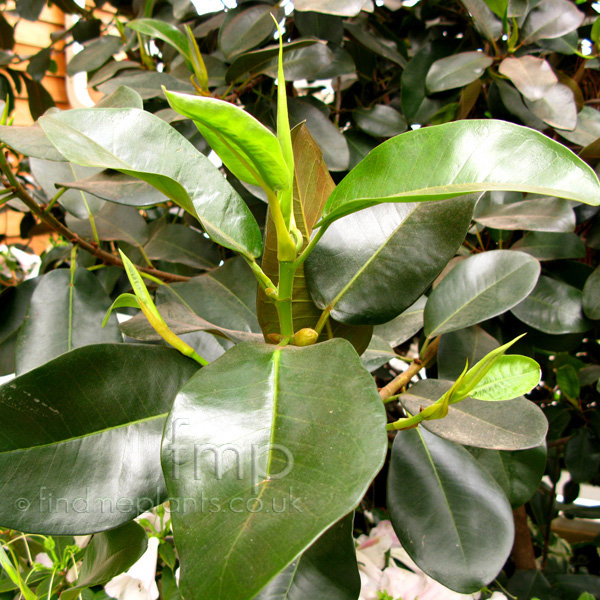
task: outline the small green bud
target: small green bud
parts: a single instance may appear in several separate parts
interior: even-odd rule
[[[310,328],[304,328],[295,333],[293,340],[294,345],[299,346],[307,346],[312,345],[316,343],[319,335],[314,329]]]

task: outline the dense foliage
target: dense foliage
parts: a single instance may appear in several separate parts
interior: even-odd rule
[[[519,599],[568,600],[600,595],[599,539],[570,545],[550,527],[555,516],[599,518],[600,507],[577,504],[582,484],[600,485],[599,349],[600,291],[600,186],[593,170],[600,158],[598,99],[600,22],[593,4],[563,0],[472,0],[418,3],[298,0],[294,3],[238,2],[238,7],[200,15],[189,1],[112,3],[116,16],[104,24],[89,10],[61,0],[57,5],[81,18],[53,42],[84,45],[67,66],[68,75],[86,71],[90,87],[106,95],[95,107],[58,111],[43,87],[43,75],[53,68],[50,46],[30,60],[26,72],[19,71],[12,22],[0,13],[0,89],[6,98],[0,131],[4,208],[22,213],[22,237],[48,230],[59,235],[30,278],[22,255],[7,248],[3,255],[0,336],[0,373],[18,375],[0,388],[0,524],[2,532],[0,596],[89,598],[115,592],[115,578],[145,553],[160,553],[158,580],[163,598],[357,600],[361,584],[353,535],[383,531],[388,518],[403,550],[386,554],[387,572],[400,561],[461,594],[503,592]],[[9,118],[20,86],[27,86],[34,126],[16,127]],[[394,598],[381,579],[367,597],[365,550],[378,537],[364,538],[358,548],[364,598]],[[17,0],[15,15],[33,22],[40,16],[44,0]],[[71,537],[95,533],[85,550]],[[146,533],[132,520],[144,512]],[[46,567],[34,558],[42,550],[49,558]]]

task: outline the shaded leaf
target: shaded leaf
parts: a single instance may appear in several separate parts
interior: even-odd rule
[[[520,320],[528,325],[545,333],[551,334],[580,333],[590,329],[592,325],[583,314],[582,303],[582,292],[569,284],[542,275],[534,289],[523,301],[513,308],[511,312]]]
[[[111,319],[107,327],[101,328],[102,319],[110,304],[110,300],[92,273],[78,267],[71,286],[71,272],[66,269],[58,269],[43,276],[31,298],[25,322],[19,333],[16,351],[16,373],[21,374],[27,372],[74,348],[105,342],[121,342],[121,337],[115,318]]]
[[[135,208],[107,202],[94,217],[99,239],[104,240],[115,240],[124,241],[133,245],[143,245],[148,239],[148,228],[144,219]],[[93,232],[89,220],[85,219],[77,219],[68,215],[66,219],[68,228],[84,238],[93,239]]]
[[[305,12],[301,11],[296,7],[294,14],[294,21],[302,36],[312,36],[332,43],[337,46],[341,45],[343,38],[343,22],[340,17],[324,13],[321,6],[315,11],[309,11]]]
[[[573,258],[583,258],[585,255],[585,245],[579,236],[574,233],[557,233],[531,232],[524,236],[514,244],[511,248],[528,254],[541,261],[548,260],[555,260]]]
[[[443,202],[383,204],[346,217],[329,228],[306,261],[306,270],[311,296],[319,308],[333,307],[331,314],[338,321],[350,324],[384,323],[394,318],[418,299],[453,256],[461,243],[470,222],[476,198],[470,196]]]
[[[353,113],[354,118],[358,126],[367,133],[376,137],[383,137],[388,138],[399,134],[405,132],[408,128],[407,122],[401,114],[390,106],[379,104],[369,109],[358,108]]]
[[[372,372],[384,365],[392,359],[399,357],[393,350],[390,344],[384,339],[374,334],[366,350],[362,353],[361,358],[362,365],[370,372]]]
[[[531,101],[526,98],[524,105],[547,124],[560,129],[572,130],[576,127],[577,121],[577,108],[573,91],[568,86],[561,83],[557,83],[540,99],[535,101]]]
[[[353,512],[331,527],[299,557],[294,561],[262,590],[254,600],[303,600],[308,597],[314,598],[325,597],[329,600],[356,600],[360,592],[360,580],[352,532]]]
[[[455,55],[442,58],[434,62],[427,73],[426,82],[426,86],[430,93],[434,93],[465,86],[482,76],[485,70],[493,63],[493,59],[482,52],[474,51],[476,52],[463,52]]]
[[[18,126],[10,126],[0,125],[0,140],[18,152],[27,156],[42,159],[56,161],[66,161],[62,154],[55,148],[39,125],[36,123],[28,127]]]
[[[476,215],[475,220],[483,225],[494,229],[557,232],[573,232],[575,228],[575,214],[569,202],[559,198],[536,198],[503,205],[493,204],[488,208]]]
[[[123,41],[120,37],[111,35],[105,35],[91,41],[85,45],[83,50],[74,55],[67,65],[67,75],[72,76],[81,71],[92,71],[100,67],[114,55],[120,51],[123,45]]]
[[[171,349],[127,344],[99,344],[74,350],[17,378],[0,388],[0,406],[2,430],[0,449],[0,522],[5,527],[54,535],[81,535],[117,527],[167,498],[160,466],[159,447],[165,420],[176,392],[197,369],[197,364]],[[25,500],[15,510],[15,498]]]
[[[542,0],[529,12],[521,30],[521,34],[524,42],[527,43],[542,39],[550,39],[560,37],[576,29],[582,24],[585,14],[579,11],[573,3],[566,0]]]
[[[418,566],[437,581],[461,593],[473,593],[493,580],[502,568],[512,548],[514,531],[510,505],[499,486],[466,450],[419,428],[400,432],[396,435],[393,446],[388,481],[387,499],[392,523],[402,546]]]
[[[567,140],[573,143],[584,147],[589,145],[596,141],[600,136],[600,112],[592,107],[585,106],[578,112],[577,119],[577,126],[571,131],[558,129],[558,133]]]
[[[41,186],[49,201],[59,192],[55,184],[59,182],[71,182],[83,177],[98,174],[99,168],[82,167],[69,162],[58,162],[29,157],[31,171],[37,182]],[[95,197],[90,197],[78,190],[68,190],[60,196],[59,203],[70,213],[80,219],[87,219],[89,214],[97,214],[105,203]]]
[[[265,4],[258,4],[247,8],[242,8],[228,12],[223,24],[220,28],[218,41],[220,49],[226,59],[239,55],[257,46],[272,34],[275,29],[274,17],[279,21],[283,13],[280,8]]]
[[[471,256],[457,265],[440,283],[429,296],[424,315],[424,330],[427,337],[431,337],[473,325],[503,313],[516,305],[528,296],[535,286],[541,269],[538,261],[526,254],[513,251],[495,250]]]
[[[423,314],[427,299],[424,295],[394,319],[375,327],[374,334],[382,338],[388,342],[390,346],[394,347],[398,346],[413,337],[423,326]]]
[[[513,509],[520,507],[530,499],[538,488],[546,467],[546,444],[541,444],[540,446],[525,450],[513,451],[503,451],[484,449],[471,447],[467,448],[480,464],[496,481],[504,491]]]
[[[578,483],[585,483],[594,479],[600,467],[600,444],[591,431],[587,428],[580,428],[575,430],[565,446],[565,466],[574,481]]]
[[[582,299],[584,312],[587,317],[595,320],[600,319],[600,266],[594,270],[594,272],[587,278],[583,292],[583,297]]]
[[[143,100],[148,100],[152,98],[163,98],[162,86],[172,91],[176,91],[186,93],[194,93],[194,87],[190,82],[178,79],[168,74],[154,71],[132,71],[128,70],[123,73],[104,82],[98,85],[98,89],[105,94],[110,94],[117,90],[120,86],[125,86],[134,90],[141,96]]]

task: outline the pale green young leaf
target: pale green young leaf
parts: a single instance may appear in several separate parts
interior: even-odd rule
[[[506,355],[498,358],[485,375],[471,391],[468,396],[476,399],[490,401],[501,401],[513,399],[530,392],[540,382],[541,370],[537,362],[531,358],[519,355]]]
[[[204,92],[208,92],[208,72],[198,45],[189,25],[186,25],[185,29],[189,48],[189,52],[192,69],[196,77],[199,88]]]
[[[470,395],[473,390],[477,387],[486,375],[502,355],[515,343],[525,335],[524,334],[495,349],[489,353],[471,368],[465,375],[461,384],[456,390],[451,403],[458,402]]]
[[[123,307],[134,308],[140,308],[140,302],[136,296],[128,293],[124,293],[117,297],[108,310],[102,322],[102,328],[106,325],[110,316],[115,309]]]
[[[228,102],[210,97],[195,96],[165,90],[165,95],[171,107],[176,111],[193,120],[200,132],[235,176],[248,183],[262,187],[272,192],[288,189],[291,185],[291,176],[276,137],[256,119],[240,108]]]
[[[146,308],[150,310],[158,319],[162,320],[142,278],[132,262],[128,258],[120,249],[119,251],[120,255],[123,262],[126,273],[135,295],[139,301],[140,304],[144,304]]]

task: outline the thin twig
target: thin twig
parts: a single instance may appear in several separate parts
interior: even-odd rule
[[[0,169],[8,180],[9,185],[4,187],[14,188],[16,196],[43,222],[64,238],[96,257],[109,264],[123,268],[123,263],[121,259],[103,250],[96,245],[83,239],[60,222],[50,213],[46,213],[15,177],[2,152],[0,152]],[[152,275],[165,281],[176,282],[184,282],[189,281],[190,277],[178,275],[151,268],[135,265],[138,270]]]

